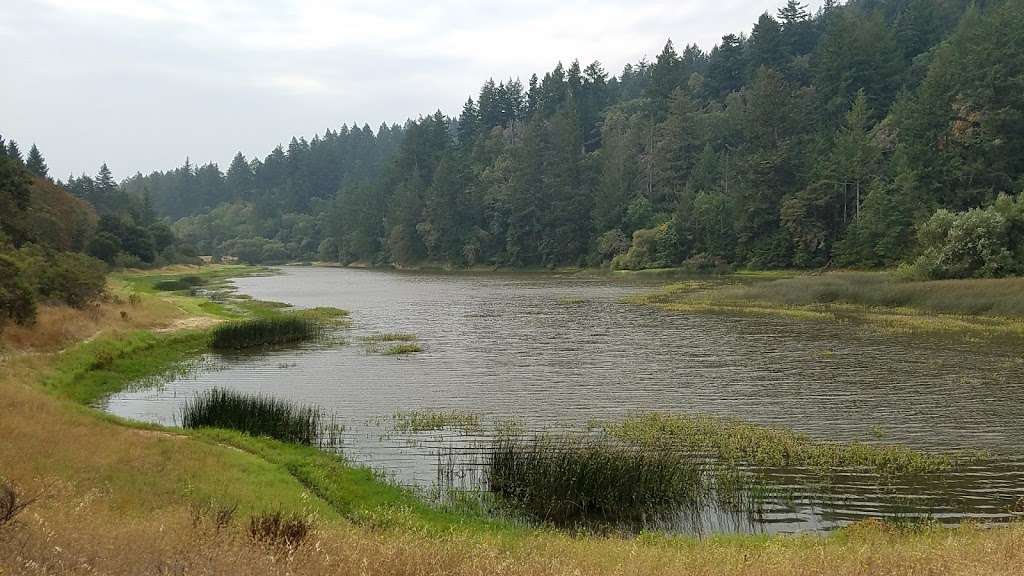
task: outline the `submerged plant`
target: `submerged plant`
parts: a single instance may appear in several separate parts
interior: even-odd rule
[[[215,388],[199,394],[185,403],[180,414],[183,428],[215,427],[236,430],[255,436],[265,436],[288,442],[311,445],[319,438],[323,416],[321,411],[314,407],[298,406],[283,400],[260,395],[251,395],[225,389]]]

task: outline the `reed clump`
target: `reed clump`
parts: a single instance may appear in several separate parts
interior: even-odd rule
[[[697,461],[682,453],[628,445],[603,436],[538,436],[531,439],[507,436],[495,439],[488,453],[487,477],[489,489],[506,501],[542,521],[558,524],[569,524],[574,522],[634,520],[666,510],[698,509],[708,490],[706,477]]]
[[[262,318],[257,318],[222,324],[213,329],[210,345],[214,350],[241,350],[249,348],[286,344],[314,340],[320,337],[321,332],[319,324],[313,320],[295,315],[282,314],[277,316]]]
[[[648,413],[628,418],[622,422],[605,425],[604,429],[611,437],[634,445],[703,454],[728,464],[741,464],[764,468],[806,467],[825,474],[853,469],[859,469],[885,476],[929,474],[949,471],[967,462],[983,459],[986,455],[976,452],[928,453],[901,446],[817,441],[805,434],[789,430],[762,426],[738,420],[714,417],[656,413]]]
[[[261,395],[251,395],[225,389],[215,388],[199,394],[185,403],[180,415],[183,428],[201,428],[206,427],[232,429],[254,436],[268,437],[287,442],[310,445],[318,440],[324,418],[320,410],[313,407],[295,405],[289,402]]]

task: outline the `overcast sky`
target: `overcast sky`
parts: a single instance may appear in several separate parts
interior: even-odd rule
[[[176,167],[188,157],[199,163],[214,161],[225,167],[235,152],[262,156],[294,135],[310,136],[345,123],[394,123],[439,109],[453,115],[486,78],[528,77],[551,69],[558,62],[600,60],[611,74],[617,74],[625,63],[654,58],[670,36],[679,48],[690,42],[709,50],[724,33],[747,32],[763,11],[774,12],[785,0],[646,1],[642,0],[525,0],[509,3],[444,0],[431,2],[388,0],[365,1],[161,0],[3,0],[0,15],[0,135],[17,140],[25,153],[34,141],[44,153],[54,177],[93,172],[105,160],[119,179],[137,172]]]

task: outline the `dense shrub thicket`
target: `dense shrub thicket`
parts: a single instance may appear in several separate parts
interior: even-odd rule
[[[918,237],[921,253],[910,265],[904,267],[904,271],[915,277],[934,279],[978,277],[997,277],[1024,273],[1024,193],[1014,198],[1003,194],[990,206],[957,213],[941,208],[918,229]]]
[[[30,323],[35,319],[37,303],[59,304],[82,308],[101,297],[105,286],[105,276],[109,266],[149,266],[187,259],[169,226],[159,221],[144,197],[118,191],[108,170],[104,167],[98,180],[116,199],[99,214],[90,203],[69,193],[61,184],[50,179],[45,161],[37,146],[32,146],[27,158],[23,158],[17,143],[0,138],[0,328],[4,322]]]

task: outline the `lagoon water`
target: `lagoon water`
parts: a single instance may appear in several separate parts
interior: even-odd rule
[[[966,516],[1001,521],[1024,494],[1024,361],[1018,348],[953,339],[887,335],[867,326],[786,319],[683,314],[624,303],[625,298],[656,286],[601,276],[542,274],[441,274],[285,266],[280,275],[237,279],[239,292],[300,307],[333,306],[351,310],[353,326],[342,333],[348,345],[274,351],[257,356],[206,356],[193,370],[106,399],[105,408],[121,416],[173,425],[183,402],[205,388],[229,387],[318,405],[346,425],[342,450],[349,459],[388,472],[397,482],[427,488],[437,481],[439,464],[455,463],[455,484],[475,485],[480,479],[478,447],[487,438],[450,431],[401,433],[389,426],[396,410],[461,410],[480,414],[486,426],[513,418],[530,430],[579,429],[594,420],[618,419],[637,411],[672,411],[721,415],[792,428],[822,439],[901,443],[927,450],[986,449],[996,456],[992,462],[965,469],[943,480],[908,486],[898,510],[874,480],[850,476],[824,496],[799,488],[797,498],[773,506],[764,517],[731,529],[782,531],[827,529],[865,516],[926,514],[950,523]],[[416,355],[386,356],[367,350],[360,338],[386,332],[413,332],[424,351]]]

